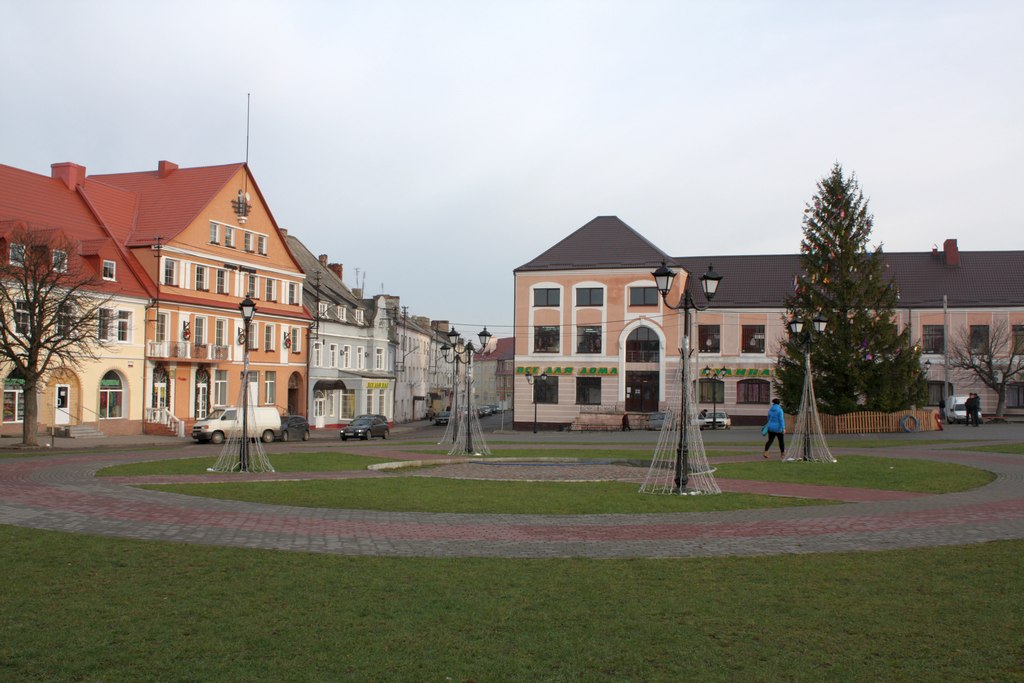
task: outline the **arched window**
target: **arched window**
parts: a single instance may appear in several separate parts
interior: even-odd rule
[[[769,404],[771,400],[771,385],[769,381],[758,379],[745,379],[737,382],[737,404]]]
[[[658,362],[660,357],[660,340],[654,331],[647,327],[639,327],[627,336],[626,347],[626,362],[641,362],[645,363]]]
[[[99,419],[111,419],[123,417],[123,409],[124,401],[122,380],[115,371],[109,371],[102,377],[100,384]]]
[[[724,389],[725,385],[723,381],[719,379],[709,378],[699,378],[699,402],[704,403],[725,403],[725,398]]]
[[[24,379],[19,370],[13,370],[4,381],[3,411],[2,418],[4,422],[22,422],[24,411]]]

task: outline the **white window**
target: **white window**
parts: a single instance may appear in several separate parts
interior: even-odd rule
[[[3,410],[3,422],[22,422],[24,413],[24,380],[13,376],[8,376],[4,383]]]
[[[234,229],[225,225],[224,232],[224,242],[225,246],[234,248]]]
[[[210,226],[210,243],[217,244],[219,243],[219,227],[217,223],[211,221]]]
[[[12,265],[24,266],[25,258],[25,245],[20,243],[11,243],[9,247],[9,260]]]
[[[315,367],[323,367],[322,358],[322,345],[319,340],[313,343],[313,354],[312,365]]]
[[[293,305],[298,304],[298,287],[297,283],[289,282],[288,285],[288,299],[287,303]]]
[[[364,347],[356,347],[356,369],[364,369],[365,365],[364,358]]]
[[[169,314],[165,313],[161,313],[157,315],[155,334],[155,341],[159,342],[163,342],[167,340],[169,321]]]
[[[215,323],[215,329],[214,344],[218,346],[227,346],[227,319],[217,319]]]
[[[216,274],[216,290],[218,294],[228,294],[227,275],[226,270],[222,269],[217,269]]]
[[[342,362],[342,367],[346,369],[351,368],[351,353],[352,349],[350,345],[344,345],[343,349]]]
[[[68,259],[66,251],[58,249],[54,249],[52,252],[52,266],[55,272],[66,273],[68,268]]]
[[[272,278],[266,277],[265,280],[265,300],[272,302],[277,302],[277,280]]]
[[[272,405],[276,404],[276,371],[268,371],[270,370],[264,372],[265,380],[265,404]]]
[[[355,314],[355,318],[357,323],[364,323],[364,313],[362,309],[356,309]]]
[[[15,308],[15,331],[17,335],[26,336],[29,334],[30,318],[29,306],[27,301],[17,301]],[[103,311],[108,309],[101,309],[101,322]],[[99,337],[102,339],[105,337]]]
[[[228,405],[228,370],[215,370],[214,381],[214,404],[220,406]],[[223,322],[219,320],[218,323]]]
[[[267,237],[260,235],[258,238],[258,253],[262,255],[267,255]]]
[[[207,318],[205,317],[197,316],[194,321],[193,340],[194,344],[199,345],[205,345],[207,342],[207,336],[206,332],[207,324]]]
[[[249,252],[253,252],[253,238],[254,238],[253,234],[249,232],[245,232],[243,240],[244,244],[245,251]]]
[[[328,366],[332,368],[337,368],[337,356],[338,348],[337,344],[330,344],[329,347]]]
[[[207,272],[207,268],[204,266],[197,265],[195,269],[195,289],[199,291],[208,291]]]
[[[347,310],[344,306],[338,305],[337,310],[338,318],[341,322],[345,322],[347,319]]]
[[[384,353],[384,349],[378,348],[375,351],[375,370],[381,370],[385,368],[384,358],[385,359]]]
[[[266,323],[264,327],[264,349],[268,351],[272,351],[275,349],[276,333],[276,324]]]
[[[102,274],[103,280],[116,281],[116,262],[111,260],[103,260]]]
[[[257,350],[259,347],[259,328],[258,330],[259,323],[252,321],[249,325],[249,329],[247,337],[248,345],[250,350]]]
[[[179,264],[177,260],[168,258],[164,260],[163,279],[163,284],[167,285],[176,286],[178,281],[177,273]]]
[[[131,334],[131,312],[122,310],[118,311],[117,322],[117,340],[120,342],[129,342]]]
[[[354,417],[356,412],[356,397],[354,389],[343,389],[341,394],[340,419],[350,419]]]
[[[257,298],[259,293],[257,287],[257,276],[253,274],[246,274],[246,295]]]
[[[328,310],[329,304],[325,302],[320,302],[318,305],[318,313],[320,318],[326,318],[328,314]]]
[[[302,344],[301,343],[301,328],[295,327],[291,327],[291,351],[296,354],[301,353]]]
[[[328,391],[326,396],[327,400],[326,414],[329,416],[334,416],[336,411],[336,399],[337,391]]]

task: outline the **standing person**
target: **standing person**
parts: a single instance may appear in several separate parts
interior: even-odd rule
[[[965,408],[967,415],[967,424],[972,424],[977,427],[980,422],[980,397],[975,393],[971,393],[965,403]]]
[[[780,399],[774,398],[768,412],[768,419],[765,427],[767,431],[768,441],[765,443],[763,456],[766,460],[769,456],[769,451],[774,440],[777,438],[780,450],[780,458],[785,459],[785,446],[784,442],[785,424],[785,418],[780,403]]]
[[[631,431],[631,428],[628,415],[627,413],[624,413],[622,420],[622,430],[623,432],[627,431]]]
[[[945,406],[945,397],[941,397],[938,406],[939,409],[940,419],[943,423],[946,421]]]

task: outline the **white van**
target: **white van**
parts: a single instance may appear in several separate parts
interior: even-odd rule
[[[965,404],[968,396],[964,396],[951,396],[946,399],[945,417],[947,423],[960,423],[967,424],[967,414]],[[981,414],[979,409],[979,421],[983,421]]]
[[[227,438],[240,436],[242,428],[241,411],[236,406],[213,410],[205,419],[197,421],[192,428],[191,437],[200,443],[211,442],[215,444],[223,443]],[[263,442],[268,443],[274,440],[275,432],[281,429],[281,415],[275,406],[251,407],[249,419],[252,423],[247,425],[249,433],[259,437]]]

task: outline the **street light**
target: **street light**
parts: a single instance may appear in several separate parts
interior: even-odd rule
[[[472,402],[470,387],[470,381],[472,373],[472,363],[473,355],[476,349],[471,341],[465,342],[454,327],[447,333],[452,344],[444,344],[441,348],[444,360],[455,365],[455,375],[453,384],[458,382],[458,366],[461,362],[467,366],[465,377],[465,415],[466,413],[465,428],[466,441],[465,452],[472,455],[474,451],[472,439],[471,418]],[[481,349],[485,349],[492,335],[485,327],[478,334]],[[457,390],[456,397],[455,405],[457,405]]]
[[[537,409],[536,390],[532,389],[532,400],[534,408],[533,433],[536,434],[538,430],[537,425]],[[528,383],[531,387],[533,387],[536,377],[529,372],[526,372],[525,376]],[[546,382],[547,377],[546,373],[543,373],[538,377],[542,382]]]
[[[660,267],[652,273],[664,303],[669,308],[677,311],[682,310],[684,314],[683,345],[681,352],[681,363],[689,363],[689,330],[690,324],[689,313],[691,309],[701,311],[708,307],[696,305],[691,296],[689,290],[685,287],[680,301],[674,306],[668,303],[667,296],[677,273],[667,267],[664,260]],[[689,389],[684,364],[683,368],[681,393],[682,403],[680,422],[680,437],[676,452],[675,475],[675,492],[683,495],[689,479],[688,466],[688,446],[686,442],[689,416],[688,393]],[[710,264],[707,272],[700,277],[701,286],[708,303],[714,296],[722,278]]]
[[[242,395],[242,438],[240,442],[239,461],[239,469],[244,472],[249,470],[248,396],[249,392],[249,385],[248,381],[251,322],[256,310],[256,305],[248,295],[238,306],[243,320],[244,342],[243,352]]]
[[[811,346],[814,339],[810,329],[804,330],[805,324],[803,320],[794,317],[786,324],[793,337],[803,344],[804,354],[805,387],[812,382],[810,362]],[[811,419],[803,419],[804,428],[803,441],[803,453],[802,460],[810,461],[810,437]],[[823,333],[827,325],[827,318],[822,314],[818,312],[811,321],[814,333],[819,335]],[[813,396],[813,392],[810,392],[809,396]]]
[[[712,369],[710,366],[706,366],[703,374],[712,381],[711,388],[713,407],[711,415],[711,429],[717,429],[717,422],[716,418],[717,410],[717,384],[720,377],[724,374],[725,368]]]

